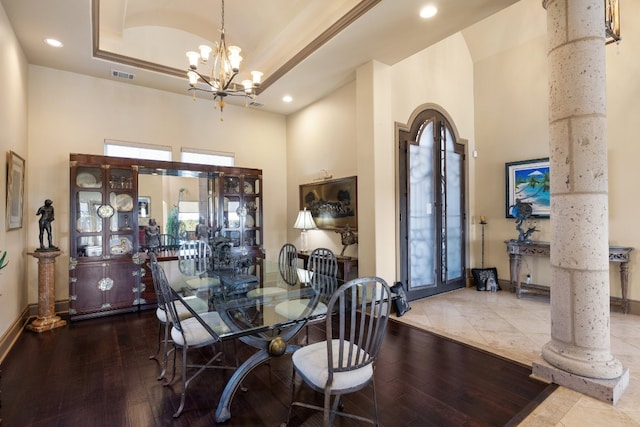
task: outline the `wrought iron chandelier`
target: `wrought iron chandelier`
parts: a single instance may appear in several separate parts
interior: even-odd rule
[[[252,79],[243,80],[240,85],[232,81],[238,75],[242,59],[240,55],[241,49],[236,46],[227,46],[225,38],[224,13],[224,0],[222,0],[220,39],[214,46],[202,45],[198,46],[199,52],[191,51],[186,53],[189,60],[189,69],[187,73],[190,86],[188,91],[193,91],[194,99],[196,90],[212,93],[222,115],[225,104],[225,97],[230,96],[245,96],[245,106],[255,100],[263,73],[259,71],[251,71]],[[204,74],[198,71],[198,63],[206,66],[210,61],[210,56],[213,52],[213,64],[209,72]],[[200,81],[206,84],[206,88],[197,87]]]

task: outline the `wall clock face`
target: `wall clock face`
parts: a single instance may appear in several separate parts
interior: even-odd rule
[[[111,217],[114,213],[114,208],[110,205],[101,205],[97,210],[97,214],[102,218],[107,218]]]

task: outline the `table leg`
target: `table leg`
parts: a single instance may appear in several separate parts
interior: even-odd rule
[[[262,363],[272,357],[269,353],[267,349],[260,349],[244,362],[242,364],[234,373],[225,386],[219,403],[216,412],[216,421],[219,423],[225,422],[231,418],[230,408],[229,407],[235,393],[243,380],[249,372]],[[290,354],[297,350],[300,347],[296,345],[287,345],[285,354]]]
[[[627,300],[628,294],[628,262],[620,262],[620,278],[621,282],[622,302],[622,309],[623,313],[628,313],[628,298]]]
[[[521,294],[520,279],[521,255],[519,254],[510,254],[510,279],[511,283],[515,288],[517,298],[520,298]]]
[[[343,264],[343,279],[345,282],[349,280],[351,265],[350,261],[345,261]]]

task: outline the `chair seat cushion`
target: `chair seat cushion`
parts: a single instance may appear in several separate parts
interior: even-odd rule
[[[264,297],[274,296],[282,294],[286,292],[286,290],[282,288],[274,286],[268,286],[270,287],[258,288],[254,289],[248,292],[247,296],[251,298]]]
[[[189,306],[197,313],[204,313],[208,311],[208,307],[206,301],[203,300],[194,296],[183,298],[188,301]],[[177,313],[179,318],[182,320],[192,317],[192,314],[185,306],[181,301],[174,301]],[[165,323],[167,322],[167,314],[165,309],[158,307],[156,311],[156,315],[160,322]]]
[[[175,344],[179,346],[184,346],[186,341],[187,345],[193,347],[197,347],[214,343],[217,339],[212,336],[205,328],[198,319],[192,317],[180,322],[184,335],[174,327],[171,330],[171,337]],[[230,332],[230,330],[216,311],[203,313],[198,316],[218,335]]]
[[[328,379],[328,366],[327,341],[321,341],[301,348],[294,352],[292,359],[293,364],[296,371],[307,383],[311,384],[318,389],[324,389]],[[343,372],[335,372],[333,378],[333,383],[330,388],[334,392],[342,392],[360,389],[372,379],[373,375],[373,364],[368,364],[363,367],[349,371]],[[337,354],[340,340],[332,340],[332,346],[334,357],[334,367],[337,367]]]
[[[287,300],[277,304],[274,311],[279,315],[287,319],[293,320],[302,318],[304,313],[310,310],[310,304],[312,304],[311,300],[307,299],[295,299],[291,300]],[[327,310],[327,305],[319,301],[310,315],[318,316],[326,314]]]
[[[218,278],[210,277],[197,277],[186,280],[187,285],[192,289],[208,288],[213,286],[220,285],[220,281]]]

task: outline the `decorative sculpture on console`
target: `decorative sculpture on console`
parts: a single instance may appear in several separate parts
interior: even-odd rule
[[[358,244],[358,238],[357,234],[350,229],[350,225],[346,224],[343,230],[336,230],[336,233],[341,233],[341,242],[343,246],[340,256],[343,256],[346,249],[349,245]]]
[[[532,203],[522,201],[518,198],[515,205],[510,206],[512,215],[516,218],[516,228],[519,232],[518,241],[529,242],[531,234],[538,231],[535,226],[529,228],[525,231],[522,226],[524,222],[530,218],[533,210]]]

